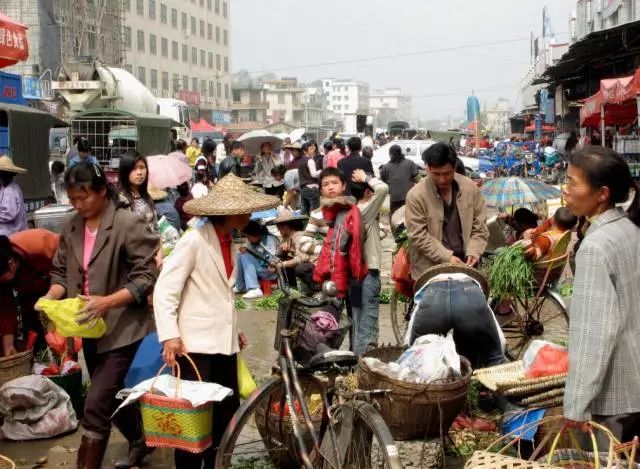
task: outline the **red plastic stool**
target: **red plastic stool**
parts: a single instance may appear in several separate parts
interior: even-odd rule
[[[272,285],[271,280],[260,280],[259,283],[264,296],[268,296],[271,295],[272,291]]]

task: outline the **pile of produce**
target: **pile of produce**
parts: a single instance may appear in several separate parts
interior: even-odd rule
[[[500,300],[516,297],[523,298],[530,296],[532,288],[535,284],[534,271],[533,264],[524,257],[524,247],[517,243],[501,250],[494,258],[489,272],[489,281],[491,293],[491,297]]]

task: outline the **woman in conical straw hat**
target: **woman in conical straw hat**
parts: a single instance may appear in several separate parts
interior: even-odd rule
[[[13,164],[11,158],[5,155],[0,157],[0,235],[4,235],[8,236],[14,233],[26,230],[28,228],[26,210],[22,191],[20,187],[14,180],[16,174],[23,174],[28,171]]]
[[[163,345],[163,358],[168,365],[178,362],[184,379],[197,379],[191,365],[184,356],[187,352],[194,361],[204,381],[217,383],[233,390],[233,395],[213,407],[213,446],[199,455],[176,449],[175,460],[177,469],[201,467],[203,461],[213,462],[223,432],[239,405],[237,374],[237,353],[247,345],[247,340],[238,329],[233,288],[236,276],[235,255],[232,248],[232,231],[244,228],[248,223],[252,212],[278,207],[280,200],[276,197],[255,192],[235,175],[229,174],[221,179],[205,197],[189,201],[184,206],[185,212],[201,218],[193,229],[187,231],[177,244],[171,255],[165,260],[161,274],[156,285],[153,300],[158,336]]]

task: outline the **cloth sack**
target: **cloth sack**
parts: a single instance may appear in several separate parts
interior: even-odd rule
[[[0,438],[21,441],[52,437],[75,430],[78,426],[78,420],[69,396],[63,389],[44,376],[28,375],[5,383],[0,389],[0,414],[5,419],[0,429]]]

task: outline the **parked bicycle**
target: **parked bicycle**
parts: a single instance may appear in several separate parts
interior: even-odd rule
[[[338,350],[352,324],[343,312],[342,302],[335,297],[335,284],[327,281],[323,286],[323,297],[318,299],[298,296],[289,289],[282,271],[278,269],[278,283],[284,295],[279,307],[274,347],[279,353],[273,375],[243,402],[223,435],[217,454],[216,469],[227,469],[234,464],[251,463],[263,460],[272,462],[276,467],[290,468],[381,468],[398,469],[402,467],[392,435],[374,404],[376,396],[387,394],[386,390],[362,391],[347,385],[357,359],[352,352]],[[307,347],[310,339],[307,328],[312,314],[319,311],[331,312],[340,319],[338,330],[328,336],[314,352]]]

